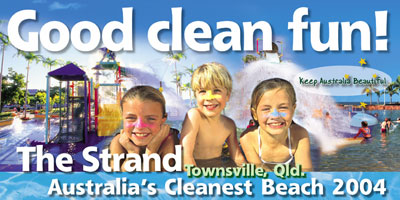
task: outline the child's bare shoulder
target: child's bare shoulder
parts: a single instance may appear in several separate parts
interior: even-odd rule
[[[196,108],[191,108],[187,113],[187,117],[190,119],[201,119],[202,117],[202,115],[200,111]]]
[[[241,134],[240,138],[240,142],[243,143],[251,143],[255,141],[258,137],[257,138],[258,131],[257,127],[253,126],[253,127],[247,129]]]
[[[254,126],[250,127],[246,129],[241,133],[240,138],[245,137],[253,137],[257,136],[258,132],[258,126]]]
[[[236,131],[236,126],[234,121],[230,118],[226,116],[222,115],[221,114],[222,123],[229,129],[235,129]]]
[[[295,140],[301,140],[303,138],[309,138],[308,131],[304,128],[301,126],[297,124],[293,124],[291,127],[292,134]]]

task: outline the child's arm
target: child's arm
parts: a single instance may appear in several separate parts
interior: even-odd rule
[[[188,112],[183,123],[182,128],[180,143],[182,144],[184,157],[184,165],[196,165],[196,163],[193,156],[194,149],[197,136],[199,130],[201,117],[199,112],[195,109],[192,109],[188,111]]]
[[[113,138],[113,139],[110,144],[110,151],[111,155],[116,154],[121,154],[132,153],[139,154],[140,150],[141,149],[132,142],[130,140],[126,133],[125,134],[122,130],[121,133]],[[120,170],[124,172],[125,171],[125,162],[129,161],[127,160],[129,159],[121,159],[120,162]],[[110,162],[110,166],[114,172],[115,169],[114,166],[113,155]]]
[[[361,128],[357,131],[359,132],[355,135],[357,136],[352,137],[355,139],[360,135],[363,129]]]
[[[117,134],[112,140],[110,144],[109,150],[111,155],[116,154],[123,154],[127,153],[126,151],[119,142],[119,137],[120,139],[121,134]],[[114,172],[115,169],[114,166],[114,162],[113,155],[110,160],[110,166]],[[120,165],[121,167],[124,161],[124,160],[122,160],[120,161]]]
[[[246,163],[246,161],[239,147],[237,136],[236,126],[232,119],[228,119],[229,127],[232,127],[232,132],[228,137],[227,142],[230,155],[231,159],[235,162],[237,166],[242,166],[243,163]]]
[[[165,156],[170,153],[175,153],[175,145],[176,145],[174,137],[176,137],[176,135],[171,135],[173,136],[168,136],[165,141],[160,148],[161,148],[160,152],[161,160],[163,160],[164,156]],[[172,166],[174,166],[175,162],[174,159],[170,159],[169,161],[169,165]],[[163,165],[162,166],[162,171],[166,171]]]
[[[257,166],[261,166],[261,161],[256,151],[256,149],[254,149],[254,145],[253,144],[254,140],[253,139],[249,133],[248,133],[240,138],[240,143],[244,153],[248,162],[256,165]]]
[[[167,138],[170,130],[170,126],[166,124],[163,124],[161,127],[160,131],[155,135],[146,147],[146,149],[145,153],[149,155],[153,153],[158,153],[163,141]]]
[[[150,142],[146,147],[146,149],[145,153],[148,155],[153,154],[153,153],[157,154],[160,152],[160,155],[161,159],[168,153],[174,153],[173,143],[172,146],[170,141],[167,140],[172,140],[172,137],[169,138],[170,126],[164,123],[161,127],[160,131],[154,136]],[[150,158],[149,163],[150,171],[154,172],[155,170],[155,160]],[[160,150],[163,150],[162,154],[161,154]]]
[[[294,133],[296,134],[296,138],[298,141],[297,149],[295,153],[295,160],[296,164],[300,164],[302,166],[302,170],[305,171],[312,171],[313,168],[310,153],[310,143],[308,133],[305,129],[301,127],[296,127]]]

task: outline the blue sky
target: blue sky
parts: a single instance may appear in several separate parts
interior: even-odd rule
[[[61,21],[71,29],[75,23],[86,20],[94,22],[101,29],[107,23],[114,20],[122,21],[122,7],[133,7],[134,11],[133,27],[134,35],[134,52],[124,52],[117,55],[123,65],[151,65],[155,68],[160,68],[163,77],[168,77],[173,68],[165,69],[162,61],[166,54],[155,51],[147,41],[147,29],[154,23],[158,21],[171,20],[171,7],[183,7],[183,26],[195,21],[205,21],[213,30],[213,35],[217,35],[216,22],[225,20],[234,21],[241,26],[242,22],[268,21],[273,30],[274,41],[279,40],[284,41],[284,59],[289,60],[306,69],[310,69],[323,66],[340,65],[351,65],[358,66],[360,58],[365,58],[369,67],[388,73],[394,80],[400,73],[397,58],[400,53],[400,42],[398,36],[400,32],[400,24],[396,23],[396,19],[400,19],[399,12],[400,4],[396,1],[347,1],[340,0],[334,1],[303,0],[297,1],[282,0],[276,1],[252,0],[254,1],[224,0],[213,1],[205,0],[196,2],[180,0],[156,0],[143,1],[127,0],[105,1],[64,1],[34,0],[32,1],[5,1],[0,9],[0,19],[9,20],[12,15],[18,11],[25,9],[33,9],[37,11],[37,21],[24,24],[21,30],[25,35],[29,31],[39,31],[41,26],[48,21]],[[347,22],[364,21],[369,24],[371,31],[371,51],[360,51],[360,33],[353,33],[353,51],[349,52],[317,52],[312,49],[310,42],[310,31],[305,29],[303,38],[304,50],[300,52],[292,51],[292,31],[288,29],[288,22],[292,21],[293,13],[298,7],[309,7],[309,15],[302,21],[314,22],[318,21],[322,23],[323,42],[328,40],[328,22]],[[199,53],[187,50],[187,59],[178,64],[181,66],[197,66],[206,62],[217,61],[226,65],[233,74],[243,67],[242,58],[247,52],[227,52],[221,53],[214,50],[206,53]],[[389,40],[389,52],[375,52],[375,18],[374,11],[385,10],[389,11],[388,22],[388,34],[385,38]],[[38,53],[49,57],[75,61],[89,67],[94,66],[98,56],[97,52],[82,53],[77,51],[70,45],[68,49],[58,53],[51,53],[42,49]],[[8,47],[5,58],[5,69],[12,67],[17,71],[25,74],[26,62],[21,58],[15,57],[16,51],[13,47]],[[28,88],[44,88],[44,74],[48,71],[40,64],[32,64],[31,83]],[[358,97],[335,97],[340,101],[369,101],[369,97],[360,96]],[[162,35],[162,41],[170,41],[171,34],[167,32]],[[7,32],[6,24],[1,24],[0,31]],[[393,99],[398,102],[400,98],[396,95]],[[117,38],[121,36],[117,34]]]

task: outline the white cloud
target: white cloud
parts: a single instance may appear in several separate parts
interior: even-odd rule
[[[72,9],[76,10],[80,8],[81,6],[81,5],[77,3],[73,3],[63,4],[56,1],[57,2],[52,3],[49,7],[50,10],[61,10]]]

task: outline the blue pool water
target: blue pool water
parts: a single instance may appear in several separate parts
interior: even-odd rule
[[[45,119],[34,119],[23,121],[16,116],[12,125],[7,126],[0,128],[0,164],[22,164],[21,155],[16,152],[16,147],[23,146],[28,146],[29,141],[37,141],[44,142],[45,136]],[[52,124],[50,128],[50,132],[51,138],[57,134],[59,129],[57,120],[51,119]]]
[[[45,138],[45,119],[33,119],[26,121],[22,121],[17,117],[15,117],[13,124],[2,128],[0,128],[0,171],[22,171],[22,154],[16,152],[16,148],[20,147],[36,145],[44,145],[44,146],[44,153],[51,153],[54,157],[62,153],[67,153],[73,156],[74,161],[72,167],[74,171],[82,171],[82,165],[87,164],[82,155],[82,150],[88,146],[94,146],[98,147],[98,151],[100,152],[107,142],[109,142],[110,137],[100,137],[93,133],[88,134],[88,138],[85,138],[85,142],[69,143],[64,143],[60,144],[52,143],[45,145],[44,144]],[[50,138],[53,138],[59,131],[59,126],[58,119],[51,119],[50,134]],[[31,171],[35,171],[36,167],[36,156],[33,154],[31,161]],[[48,165],[44,165],[44,170],[46,171]],[[97,157],[98,153],[93,153],[93,156]]]
[[[321,155],[320,164],[318,171],[400,171],[400,156],[398,152],[400,152],[400,126],[394,122],[395,126],[386,136],[387,137],[381,135],[379,125],[375,126],[370,130],[373,137],[373,141],[363,144],[356,144],[342,148],[333,154],[327,155]],[[392,122],[400,116],[400,111],[396,110],[393,111],[389,110],[383,110],[379,111],[367,111],[367,113],[372,114],[379,113],[378,120],[380,124],[386,117],[393,119]]]

